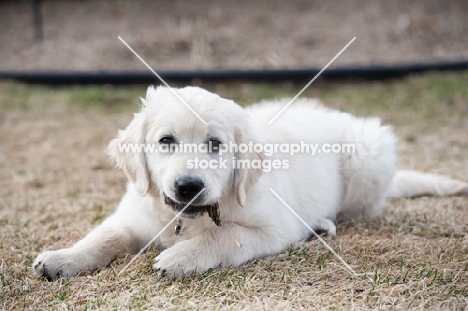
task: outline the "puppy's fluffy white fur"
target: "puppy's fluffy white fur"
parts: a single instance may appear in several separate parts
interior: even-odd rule
[[[313,228],[334,236],[336,220],[343,219],[379,216],[387,196],[448,195],[468,194],[468,184],[434,175],[403,171],[396,172],[395,138],[390,127],[382,126],[378,118],[361,118],[323,107],[317,100],[297,99],[272,125],[267,124],[286,104],[288,100],[268,101],[244,109],[233,102],[194,86],[175,90],[194,111],[206,121],[206,126],[168,89],[163,87],[150,87],[141,110],[126,129],[119,132],[118,137],[110,142],[108,152],[112,160],[125,172],[129,179],[127,190],[116,211],[83,239],[70,248],[44,252],[33,262],[33,270],[51,280],[61,277],[70,277],[108,265],[120,253],[136,253],[154,237],[175,215],[175,211],[164,202],[163,193],[175,200],[174,182],[182,175],[201,179],[206,187],[201,204],[219,203],[222,226],[216,226],[207,215],[183,220],[181,235],[175,235],[172,225],[157,238],[154,244],[163,251],[155,258],[154,269],[163,275],[176,276],[196,271],[200,273],[220,265],[239,265],[249,260],[282,251],[292,242],[309,238],[312,233],[269,191],[270,187]],[[351,154],[317,153],[314,157],[309,154],[275,154],[267,159],[289,160],[289,169],[275,169],[267,173],[260,169],[234,169],[230,160],[225,169],[187,169],[187,161],[195,156],[201,159],[211,159],[212,155],[204,154],[121,153],[117,145],[127,143],[158,143],[162,136],[172,134],[177,141],[200,144],[214,136],[222,142],[255,143],[356,143],[356,152]],[[246,154],[225,154],[226,159],[266,159],[265,155],[253,152]]]

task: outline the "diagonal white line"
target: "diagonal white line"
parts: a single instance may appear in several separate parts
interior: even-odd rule
[[[118,38],[129,50],[133,52],[133,53],[150,71],[167,87],[168,87],[171,92],[189,109],[202,123],[206,125],[207,123],[189,106],[172,88],[163,80],[161,76],[148,65],[142,57],[141,57],[119,36],[118,37]]]
[[[310,81],[294,98],[289,101],[287,105],[270,120],[268,124],[272,124],[279,116],[281,114],[306,90],[320,75],[320,74],[328,68],[336,59],[337,58],[349,47],[356,38],[357,37],[354,37],[334,58],[328,62],[328,64]]]
[[[198,196],[206,190],[206,188],[203,188],[191,201],[187,203],[187,205],[170,220],[165,227],[162,228],[152,239],[152,240],[145,245],[136,256],[131,259],[131,261],[117,274],[119,275],[124,272],[127,268],[129,266],[150,246],[171,224],[172,222],[181,216],[185,209],[189,207],[191,203],[192,203],[196,200]]]
[[[304,220],[283,200],[272,188],[268,188],[286,207],[304,224],[321,242],[339,259],[343,264],[354,276],[358,276],[358,274],[343,260],[341,256],[340,256],[334,251],[332,247],[327,244]]]

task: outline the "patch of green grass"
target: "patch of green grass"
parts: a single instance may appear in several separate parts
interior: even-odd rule
[[[31,85],[8,81],[4,81],[0,83],[0,111],[9,111],[13,110],[20,111],[92,111],[112,112],[137,111],[139,102],[139,96],[144,96],[146,87],[142,86],[98,86],[94,85],[90,86],[59,86],[61,87],[38,85]]]
[[[329,88],[325,88],[316,92],[317,97],[321,98],[326,104],[355,114],[366,116],[383,116],[398,113],[398,119],[394,116],[389,119],[393,124],[402,124],[409,123],[415,119],[432,121],[441,117],[465,117],[468,113],[468,94],[466,86],[468,79],[468,72],[455,72],[453,73],[430,73],[411,76],[401,80],[397,80],[386,83],[375,83],[351,85],[346,85],[337,91]]]
[[[316,259],[316,263],[319,269],[321,270],[326,267],[328,261],[332,259],[333,258],[333,254],[331,252],[327,252],[327,253],[319,255]]]
[[[300,97],[318,97],[328,106],[359,115],[366,116],[380,116],[395,125],[410,123],[416,118],[427,120],[440,119],[442,114],[448,118],[465,117],[468,113],[468,70],[460,72],[435,72],[410,76],[403,79],[379,82],[330,84],[317,81],[310,86]],[[84,111],[93,110],[107,112],[117,112],[138,111],[139,97],[145,97],[146,86],[123,86],[95,85],[63,86],[59,87],[35,85],[28,85],[12,82],[2,82],[0,86],[0,110],[18,110],[45,109],[50,106],[54,106],[75,111]],[[305,84],[240,84],[207,84],[202,86],[227,98],[232,99],[242,105],[246,105],[267,99],[293,97],[302,89]],[[398,118],[393,114],[399,112]],[[448,115],[448,111],[453,113]]]
[[[33,85],[28,85],[15,82],[5,81],[0,84],[0,110],[27,110],[31,104],[30,99],[35,97],[36,94],[42,93],[43,96],[49,93],[47,90],[42,87]]]
[[[145,96],[145,87],[134,87],[128,86],[124,87],[114,86],[108,86],[73,86],[70,90],[70,103],[75,107],[80,107],[81,109],[88,110],[92,109],[103,110],[109,112],[124,112],[130,110],[136,111],[139,104],[139,97]]]

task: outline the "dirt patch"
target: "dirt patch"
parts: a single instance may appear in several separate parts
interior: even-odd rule
[[[121,35],[154,69],[284,68],[322,67],[354,37],[358,38],[333,65],[351,64],[356,65],[381,63],[388,64],[427,61],[450,60],[468,60],[468,18],[468,3],[463,0],[406,1],[402,0],[388,1],[357,0],[347,1],[234,1],[153,1],[149,0],[127,1],[104,0],[100,1],[63,1],[43,0],[44,39],[42,43],[34,41],[30,1],[1,1],[0,6],[0,68],[12,70],[37,69],[117,70],[134,69],[147,70],[144,65],[116,38]]]

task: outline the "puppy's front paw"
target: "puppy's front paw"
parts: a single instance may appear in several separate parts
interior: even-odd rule
[[[161,252],[155,259],[155,263],[152,268],[162,276],[167,277],[177,277],[195,272],[198,273],[202,273],[210,268],[214,268],[220,264],[216,259],[216,254],[210,254],[201,248],[197,248],[197,243],[189,241],[182,241]]]
[[[48,251],[43,253],[38,256],[33,263],[32,267],[34,271],[37,275],[43,276],[49,281],[53,281],[61,277],[72,277],[76,276],[81,272],[79,266],[79,258],[68,249],[61,249],[63,250],[52,251]]]

